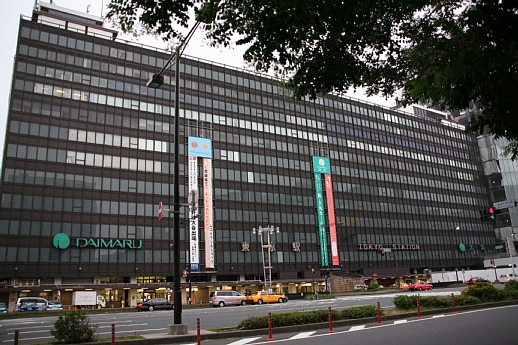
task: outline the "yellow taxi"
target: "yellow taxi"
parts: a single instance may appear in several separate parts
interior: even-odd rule
[[[289,300],[288,299],[284,294],[277,294],[273,292],[263,291],[258,291],[256,292],[251,294],[245,297],[245,300],[247,304],[258,304],[260,305],[264,303],[285,303]]]

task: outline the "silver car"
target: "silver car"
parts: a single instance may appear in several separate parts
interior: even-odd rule
[[[63,310],[63,307],[61,302],[60,301],[52,300],[53,301],[49,301],[46,307],[47,312],[48,311],[55,310]]]
[[[214,307],[223,307],[227,305],[246,305],[245,296],[236,291],[231,291],[229,290],[223,291],[217,290],[219,291],[214,291],[210,293],[209,299],[209,303]]]

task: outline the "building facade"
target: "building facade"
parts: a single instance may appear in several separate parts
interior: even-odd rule
[[[315,100],[293,98],[271,78],[195,58],[181,59],[181,85],[174,85],[174,71],[168,71],[161,89],[146,88],[146,83],[169,59],[167,52],[117,39],[117,32],[102,27],[102,19],[41,3],[30,18],[21,17],[3,156],[0,219],[1,298],[11,301],[15,296],[32,295],[62,299],[65,304],[74,289],[95,289],[110,302],[131,305],[145,296],[167,297],[174,279],[181,279],[185,298],[189,277],[194,298],[205,299],[213,288],[260,289],[269,277],[275,290],[294,294],[322,288],[328,274],[357,274],[385,284],[432,271],[482,267],[482,259],[495,245],[495,235],[490,225],[479,221],[478,212],[487,205],[487,191],[476,137],[467,135],[461,125],[397,111],[352,99],[329,95]],[[193,234],[188,206],[181,207],[181,243],[172,242],[173,164],[179,164],[180,198],[185,205],[191,190],[198,189],[197,227]],[[193,142],[203,142],[210,146],[210,166],[202,158],[190,163]],[[175,87],[181,87],[179,137],[174,138]],[[182,277],[173,277],[173,246],[181,247]],[[179,162],[173,162],[174,140],[180,140]],[[278,229],[272,233],[258,231],[260,227]],[[159,203],[163,206],[160,221],[157,216]]]

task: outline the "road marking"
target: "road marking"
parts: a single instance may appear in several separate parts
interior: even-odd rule
[[[349,329],[349,331],[356,331],[363,330],[365,327],[365,325],[362,325],[358,326],[354,326]]]
[[[289,338],[290,339],[297,339],[306,338],[310,336],[315,333],[317,332],[313,331],[311,332],[303,332]]]
[[[432,318],[438,318],[446,316],[443,314],[438,314],[440,315],[433,315]]]
[[[407,320],[398,320],[394,321],[394,324],[398,324],[407,323]]]
[[[260,337],[256,337],[254,338],[246,338],[239,340],[235,342],[230,343],[227,345],[243,345],[254,341],[258,339],[260,339]]]

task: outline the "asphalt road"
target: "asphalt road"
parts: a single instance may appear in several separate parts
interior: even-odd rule
[[[371,324],[352,326],[336,329],[331,333],[327,330],[311,331],[305,332],[272,334],[273,340],[268,340],[268,335],[238,339],[228,339],[204,341],[201,344],[220,345],[256,345],[260,344],[307,345],[342,345],[346,344],[363,345],[371,345],[375,344],[390,345],[412,344],[427,345],[467,344],[472,345],[485,344],[514,345],[518,344],[518,329],[515,325],[518,314],[518,305],[476,310],[454,314],[436,315],[428,318],[391,321],[380,326],[375,323]]]
[[[381,308],[393,308],[393,298],[400,294],[415,294],[416,292],[403,292],[347,296],[342,296],[332,299],[308,300],[291,300],[287,303],[275,304],[252,305],[220,308],[185,309],[182,313],[182,323],[187,324],[189,330],[197,330],[197,319],[200,319],[200,329],[235,327],[244,319],[253,316],[263,316],[271,313],[333,308],[340,309],[362,305],[376,305],[379,301]],[[104,314],[89,315],[90,324],[98,324],[97,333],[102,337],[111,337],[111,324],[115,324],[116,336],[129,335],[166,334],[168,325],[173,323],[173,311],[155,311],[151,312]],[[14,342],[14,334],[17,329],[20,333],[20,344],[26,344],[48,342],[56,340],[49,333],[58,317],[55,316],[18,319],[8,319],[0,321],[0,342],[5,345]],[[462,288],[455,288],[451,289],[438,289],[431,291],[422,291],[420,295],[439,295],[448,296],[452,293],[459,294]]]

